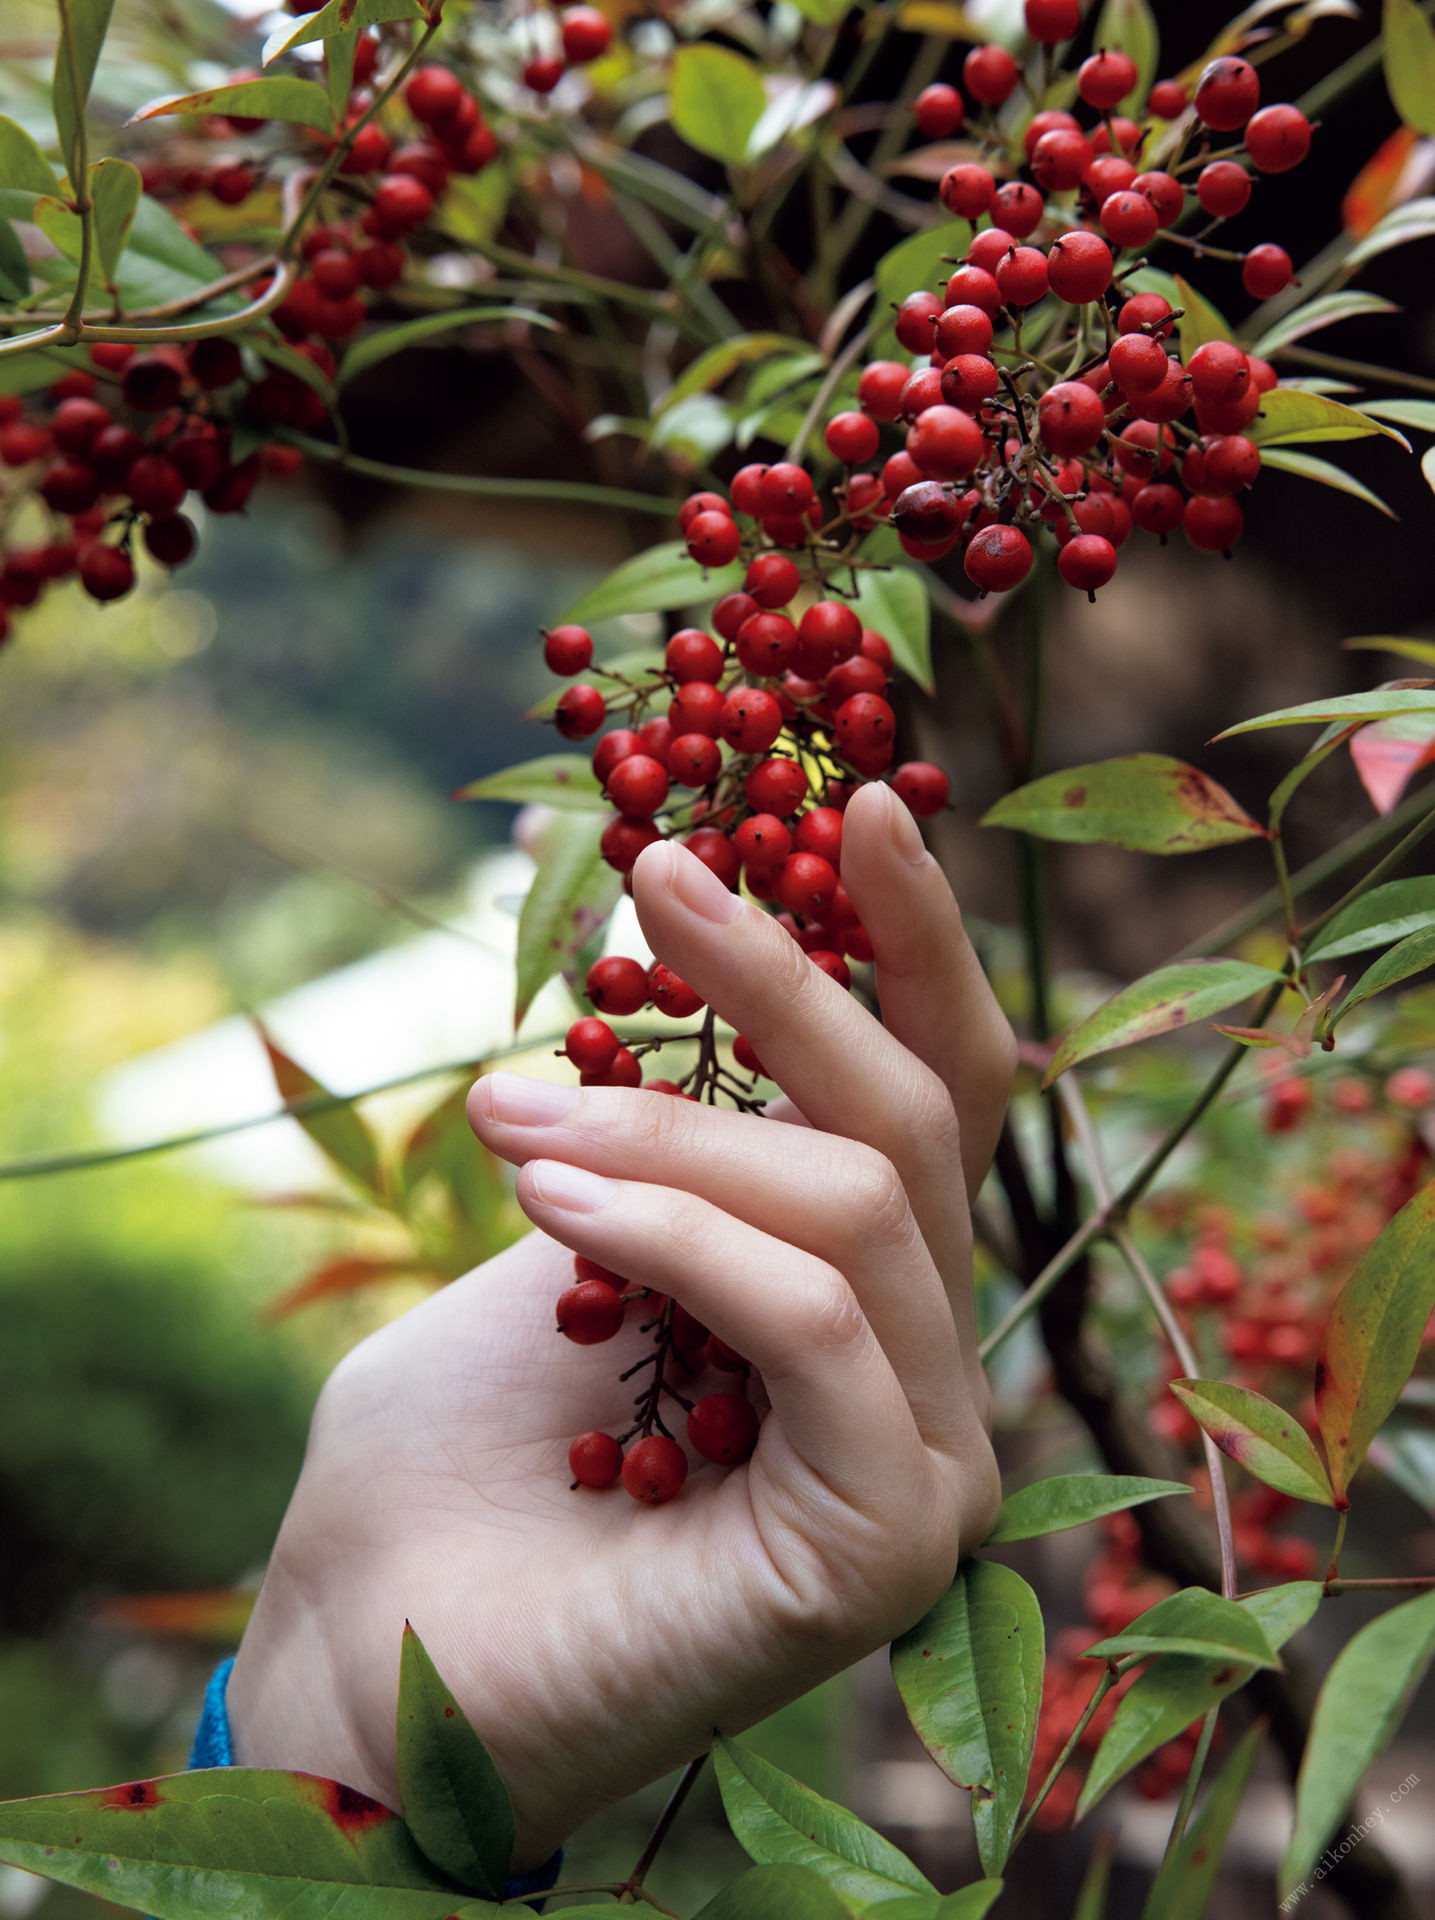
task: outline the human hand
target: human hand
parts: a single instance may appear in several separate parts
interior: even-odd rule
[[[362,1343],[340,1365],[321,1394],[304,1468],[229,1687],[237,1759],[328,1774],[397,1806],[394,1716],[401,1627],[410,1618],[507,1779],[519,1823],[515,1871],[537,1866],[583,1819],[706,1749],[716,1728],[735,1733],[905,1629],[935,1600],[992,1523],[999,1497],[973,1322],[969,1200],[981,1183],[1002,1122],[1016,1054],[943,878],[898,799],[877,783],[854,795],[846,814],[841,875],[873,942],[884,1026],[817,968],[771,918],[731,894],[688,852],[668,843],[645,851],[635,872],[635,903],[652,949],[747,1037],[796,1108],[791,1126],[636,1089],[571,1088],[494,1073],[476,1084],[469,1113],[483,1141],[520,1168],[517,1197],[539,1231]],[[731,1471],[699,1464],[676,1501],[650,1510],[621,1493],[570,1492],[564,1456],[575,1432],[629,1426],[632,1390],[615,1376],[649,1348],[633,1323],[598,1353],[554,1337],[553,1300],[573,1276],[568,1248],[672,1296],[757,1366],[770,1407],[751,1461]]]

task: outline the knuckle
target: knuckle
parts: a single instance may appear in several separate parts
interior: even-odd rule
[[[880,1243],[903,1243],[910,1238],[914,1224],[905,1186],[895,1165],[885,1154],[869,1149],[863,1151],[845,1182],[849,1216],[854,1229],[865,1240],[874,1240]]]
[[[849,1347],[870,1336],[866,1320],[856,1297],[844,1276],[835,1267],[819,1264],[805,1288],[793,1288],[788,1304],[790,1316],[806,1348],[829,1350]]]

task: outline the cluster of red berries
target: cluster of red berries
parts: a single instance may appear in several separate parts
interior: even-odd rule
[[[568,1461],[574,1488],[607,1489],[621,1481],[628,1493],[643,1505],[663,1505],[681,1491],[688,1473],[687,1454],[663,1421],[664,1402],[673,1402],[685,1412],[687,1442],[702,1460],[729,1468],[750,1459],[758,1439],[760,1416],[744,1391],[751,1373],[746,1361],[673,1300],[637,1285],[593,1261],[577,1255],[574,1281],[557,1298],[558,1333],[582,1347],[607,1342],[623,1331],[629,1305],[636,1302],[645,1316],[640,1331],[652,1335],[651,1350],[620,1376],[625,1381],[652,1368],[648,1379],[636,1396],[633,1426],[618,1437],[598,1429],[578,1435],[569,1446]],[[675,1383],[675,1374],[687,1382],[714,1371],[737,1377],[737,1385],[689,1399]]]
[[[1164,539],[1179,527],[1199,551],[1228,552],[1244,530],[1239,496],[1260,473],[1260,450],[1245,433],[1277,379],[1273,367],[1224,340],[1207,341],[1183,360],[1170,347],[1180,312],[1161,294],[1128,283],[1161,239],[1208,252],[1211,228],[1245,208],[1258,172],[1283,172],[1305,157],[1312,127],[1297,107],[1260,108],[1256,69],[1234,55],[1212,61],[1189,98],[1177,81],[1153,86],[1141,121],[1113,112],[1139,85],[1131,56],[1102,48],[1079,66],[1078,99],[1101,118],[1087,129],[1071,111],[1041,110],[1024,128],[1017,166],[992,115],[1017,87],[1021,69],[1006,49],[985,44],[969,51],[962,70],[982,157],[951,166],[938,188],[946,210],[978,229],[941,291],[916,289],[897,308],[894,334],[913,361],[876,360],[862,370],[853,407],[828,422],[827,450],[849,470],[877,461],[883,423],[901,428],[905,439],[875,473],[848,471],[843,496],[857,525],[888,514],[910,556],[934,562],[960,546],[967,576],[980,592],[1012,589],[1032,567],[1031,529],[1052,527],[1062,579],[1091,595],[1112,578],[1133,526]],[[913,109],[921,132],[940,140],[968,127],[968,102],[955,86],[938,82],[921,93]],[[1240,256],[1244,288],[1256,300],[1276,295],[1293,277],[1285,249],[1263,242]],[[763,526],[780,546],[819,540],[819,531],[803,523],[801,491],[760,503]],[[1027,0],[1028,32],[1047,46],[1075,31],[1077,0]],[[1022,341],[1026,314],[1051,295],[1065,316],[1043,328],[1035,360]],[[704,524],[691,550],[716,565],[736,545],[718,524]],[[1196,238],[1175,231],[1192,206],[1209,218]],[[1239,133],[1243,144],[1214,153],[1211,136]],[[1141,169],[1147,145],[1159,148],[1162,164]]]

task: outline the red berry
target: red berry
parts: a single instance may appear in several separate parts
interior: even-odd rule
[[[825,443],[833,456],[847,465],[859,465],[873,458],[878,449],[880,437],[876,423],[864,412],[854,410],[838,414],[829,422],[825,431]]]
[[[913,113],[919,130],[926,139],[935,140],[950,138],[962,128],[965,116],[965,104],[959,91],[948,83],[935,83],[924,88],[913,104]]]
[[[527,61],[522,70],[523,83],[537,94],[544,95],[552,92],[562,78],[565,68],[563,60],[553,56],[538,55]]]
[[[895,735],[895,715],[889,703],[879,694],[858,694],[843,703],[834,717],[834,733],[840,747],[847,757],[865,757],[889,749]]]
[[[360,277],[356,261],[349,251],[337,248],[328,248],[316,254],[310,264],[310,269],[315,282],[324,294],[334,299],[345,299],[356,292],[360,283]]]
[[[243,362],[238,344],[231,339],[216,337],[197,341],[187,350],[190,373],[200,386],[212,391],[223,389],[235,384],[243,374]]]
[[[610,1435],[600,1431],[591,1431],[579,1435],[571,1442],[568,1452],[569,1471],[580,1486],[596,1490],[607,1489],[616,1484],[620,1476],[623,1462],[622,1450],[617,1440]]]
[[[592,1004],[602,1012],[621,1016],[637,1012],[646,1004],[648,995],[646,973],[638,961],[625,957],[613,956],[599,959],[590,968],[586,978],[585,991]]]
[[[1162,80],[1152,86],[1148,99],[1148,109],[1153,116],[1167,121],[1174,120],[1183,112],[1187,104],[1187,89],[1177,80]]]
[[[1241,399],[1250,384],[1250,368],[1248,358],[1239,347],[1228,341],[1207,341],[1192,354],[1188,369],[1195,399],[1202,404],[1222,405]]]
[[[81,460],[89,456],[98,435],[111,425],[111,416],[105,407],[87,396],[64,399],[55,410],[50,423],[50,430],[55,446],[68,455]]]
[[[938,318],[935,330],[935,349],[947,362],[961,354],[987,355],[993,336],[993,324],[990,316],[981,308],[971,305],[954,305],[944,309]]]
[[[1158,210],[1143,193],[1135,190],[1125,190],[1110,195],[1101,205],[1099,218],[1104,232],[1118,247],[1135,249],[1146,246],[1158,231]]]
[[[1254,114],[1245,128],[1244,138],[1246,149],[1254,165],[1264,173],[1284,172],[1298,165],[1308,154],[1313,128],[1304,113],[1292,104],[1276,104],[1264,108]]]
[[[618,728],[604,735],[593,750],[591,761],[594,772],[602,784],[606,785],[608,778],[621,761],[633,754],[643,751],[643,744],[639,735],[629,728]]]
[[[1164,422],[1176,419],[1187,410],[1191,403],[1192,391],[1189,374],[1177,359],[1170,358],[1161,385],[1147,394],[1131,397],[1129,406],[1138,419],[1155,422]]]
[[[1060,456],[1075,456],[1086,452],[1097,443],[1105,429],[1105,409],[1099,395],[1081,381],[1063,381],[1052,386],[1042,397],[1038,406],[1038,422],[1042,437],[1048,447]]]
[[[562,43],[565,57],[570,65],[584,65],[600,57],[611,44],[612,30],[606,17],[595,7],[580,5],[566,9],[561,16]]]
[[[162,350],[136,355],[126,366],[122,379],[122,393],[127,404],[139,411],[160,412],[174,406],[180,397],[184,366]]]
[[[963,80],[967,91],[973,99],[986,106],[999,106],[1009,97],[1019,80],[1019,70],[1015,60],[1007,50],[994,44],[974,46],[966,55],[963,66]]]
[[[1058,571],[1067,583],[1094,596],[1095,589],[1105,585],[1113,576],[1117,567],[1117,554],[1110,541],[1098,535],[1083,533],[1075,536],[1060,548],[1057,558]]]
[[[129,468],[126,480],[126,489],[134,505],[142,512],[153,517],[164,518],[174,514],[182,502],[188,489],[183,476],[171,460],[160,454],[148,454],[136,459]]]
[[[907,450],[925,475],[940,480],[965,478],[980,466],[987,449],[981,429],[970,415],[956,407],[944,404],[926,410],[909,430]]]
[[[803,814],[797,823],[793,838],[793,845],[796,851],[817,854],[828,861],[836,871],[839,865],[843,830],[843,816],[837,809],[827,806],[818,806]]]
[[[642,1070],[640,1061],[627,1046],[620,1046],[609,1066],[600,1072],[580,1073],[580,1084],[584,1086],[603,1086],[637,1088],[642,1085]]]
[[[740,877],[740,861],[732,843],[724,831],[711,827],[701,827],[686,836],[683,845],[700,861],[730,890],[736,888]]]
[[[63,459],[54,463],[45,474],[40,490],[45,503],[55,512],[70,515],[83,513],[96,504],[101,490],[98,474],[90,465],[70,459]]]
[[[805,469],[793,462],[784,461],[775,463],[764,470],[758,489],[762,517],[795,517],[803,514],[815,498],[813,483]]]
[[[633,821],[617,815],[603,831],[600,842],[600,850],[606,863],[622,874],[630,873],[639,855],[649,845],[655,843],[663,837],[651,821]]]
[[[1126,394],[1138,396],[1155,391],[1167,376],[1168,356],[1158,342],[1146,334],[1132,333],[1119,336],[1108,353],[1108,367],[1112,377]]]
[[[955,535],[960,522],[960,511],[957,501],[939,482],[921,481],[903,490],[891,509],[891,519],[900,536],[923,545],[934,545]]]
[[[688,555],[705,567],[723,567],[736,558],[741,542],[741,535],[732,518],[726,512],[704,511],[694,516],[685,532]]]
[[[1272,297],[1290,283],[1293,277],[1291,257],[1285,249],[1272,243],[1262,243],[1249,251],[1245,257],[1241,276],[1244,289],[1254,298],[1264,300]]]
[[[1094,150],[1090,141],[1079,128],[1052,128],[1037,141],[1031,156],[1031,169],[1038,186],[1048,193],[1069,191],[1080,184],[1094,157]]]
[[[1128,53],[1115,49],[1102,49],[1085,60],[1079,69],[1078,90],[1083,101],[1101,112],[1115,107],[1137,86],[1138,72],[1135,61]]]
[[[438,65],[424,65],[414,70],[404,86],[404,100],[411,114],[424,125],[435,126],[453,116],[458,110],[465,91],[457,77],[446,68]]]
[[[761,483],[768,470],[766,464],[754,463],[740,469],[734,477],[729,488],[733,509],[751,517],[757,517],[761,511]]]
[[[821,948],[808,950],[808,957],[814,966],[826,974],[845,990],[850,987],[851,981],[850,971],[840,954]]]
[[[901,392],[909,377],[910,369],[901,363],[892,361],[874,361],[865,366],[858,382],[858,397],[861,407],[877,421],[893,421],[899,417]]]
[[[916,818],[931,818],[949,803],[949,783],[947,775],[939,768],[927,762],[913,761],[899,766],[891,776],[891,787]]]
[[[1099,236],[1077,228],[1065,233],[1052,243],[1048,253],[1048,268],[1051,290],[1061,299],[1071,304],[1082,304],[1098,298],[1110,284],[1112,273],[1112,260],[1109,248]]]
[[[592,663],[593,643],[590,633],[581,626],[566,624],[545,631],[543,653],[546,666],[554,673],[565,677],[583,671]]]
[[[782,710],[775,696],[761,688],[737,687],[727,695],[722,706],[720,727],[721,735],[735,751],[746,753],[763,753],[774,743],[782,729]]]
[[[1002,292],[993,274],[986,269],[973,265],[966,265],[958,268],[949,278],[946,289],[946,306],[970,305],[978,308],[993,318],[1000,313],[1003,303]]]
[[[428,189],[421,181],[408,174],[389,174],[382,181],[374,198],[373,209],[383,229],[383,237],[394,238],[411,231],[424,224],[433,211],[433,198]]]
[[[822,691],[828,705],[835,710],[847,699],[858,693],[885,693],[889,674],[879,663],[864,654],[860,653],[852,658],[837,665],[823,678]]]
[[[134,583],[134,569],[129,556],[119,548],[97,544],[90,547],[81,555],[78,565],[79,578],[86,592],[94,599],[103,603],[122,597],[131,590]]]
[[[712,1463],[729,1466],[738,1465],[750,1458],[758,1439],[759,1421],[756,1411],[744,1397],[736,1393],[716,1392],[704,1396],[696,1402],[687,1419],[687,1436],[695,1451]]]
[[[196,544],[195,530],[191,522],[181,513],[150,521],[145,528],[143,537],[146,549],[160,564],[172,569],[184,564],[192,555]]]
[[[697,1013],[704,1005],[703,999],[674,972],[663,963],[654,963],[648,974],[649,997],[658,1011],[674,1019],[688,1018]]]
[[[734,1039],[733,1046],[734,1059],[741,1068],[749,1074],[767,1078],[766,1071],[751,1044],[745,1037],[739,1035]]]
[[[795,563],[785,555],[772,552],[758,554],[748,567],[744,582],[744,590],[764,609],[774,609],[788,604],[795,596],[801,584],[801,575]]]
[[[776,893],[781,905],[794,914],[806,918],[820,918],[824,909],[832,900],[837,883],[837,875],[830,862],[817,854],[794,852],[784,862],[778,874]]]
[[[1186,504],[1179,491],[1168,483],[1150,482],[1138,488],[1131,501],[1130,510],[1135,524],[1143,530],[1164,536],[1182,524]]]
[[[1196,494],[1188,501],[1184,518],[1185,531],[1191,545],[1202,551],[1224,551],[1239,539],[1243,528],[1243,515],[1240,506],[1231,497]]]
[[[933,324],[943,304],[934,293],[919,290],[904,299],[897,311],[893,324],[898,342],[910,353],[925,353],[930,351],[933,340]]]
[[[660,1435],[651,1435],[637,1441],[630,1449],[623,1462],[621,1476],[625,1490],[640,1503],[655,1506],[667,1503],[680,1492],[687,1475],[687,1461],[680,1446],[673,1439]]]
[[[557,704],[554,716],[555,725],[559,733],[566,739],[580,739],[591,735],[600,727],[605,716],[604,695],[595,687],[585,682],[566,688]]]
[[[356,132],[339,170],[347,175],[366,175],[381,171],[386,167],[391,150],[391,142],[381,126],[371,121]],[[379,225],[383,224],[383,217],[378,215]]]
[[[1008,181],[996,190],[991,203],[991,216],[1018,240],[1023,240],[1036,230],[1045,210],[1044,197],[1032,184],[1021,181]]]
[[[851,657],[860,650],[862,637],[861,622],[852,608],[842,601],[824,600],[815,603],[804,613],[798,628],[798,669],[811,677],[820,678],[841,661]]]
[[[1234,56],[1224,56],[1209,63],[1199,76],[1194,102],[1197,113],[1206,125],[1217,131],[1234,131],[1246,125],[1258,106],[1260,90],[1259,79],[1254,68],[1244,60]]]
[[[619,762],[607,779],[606,788],[610,799],[624,817],[631,819],[649,819],[668,797],[670,784],[668,772],[660,762],[647,753],[640,752],[629,755]]]
[[[1249,201],[1252,190],[1251,177],[1244,167],[1234,160],[1213,161],[1202,169],[1196,180],[1197,198],[1203,210],[1214,217],[1231,217],[1239,213]]]
[[[808,776],[796,761],[780,758],[770,758],[759,762],[748,774],[744,783],[744,796],[756,814],[784,818],[794,813],[807,796],[809,788]]]
[[[911,374],[904,386],[900,401],[901,418],[909,423],[930,406],[940,404],[942,371],[937,365],[932,364]]]
[[[1153,293],[1140,293],[1124,301],[1117,315],[1118,332],[1123,335],[1148,330],[1156,339],[1163,339],[1169,334],[1174,323],[1167,318],[1173,311],[1169,303],[1163,296]]]
[[[1036,247],[1015,247],[997,267],[994,276],[1003,300],[1010,306],[1030,306],[1042,299],[1048,290],[1048,266],[1046,256]]]
[[[964,564],[968,577],[983,591],[1008,591],[1024,579],[1032,564],[1032,550],[1026,536],[1017,527],[997,525],[978,531],[968,545]]]
[[[49,432],[31,421],[18,420],[5,424],[0,430],[0,463],[11,468],[21,467],[41,458],[51,450],[52,442]]]
[[[734,835],[734,845],[744,867],[757,870],[770,870],[781,864],[791,850],[792,843],[790,831],[778,817],[767,813],[757,813],[739,825]]]
[[[1261,468],[1261,450],[1248,438],[1242,435],[1230,435],[1218,438],[1205,448],[1204,490],[1212,494],[1227,495],[1241,491],[1253,484]]]
[[[573,1343],[584,1346],[600,1344],[614,1337],[622,1327],[626,1310],[622,1298],[612,1286],[602,1281],[593,1280],[578,1283],[560,1293],[556,1306],[558,1330]]]
[[[797,645],[797,631],[791,620],[781,613],[761,611],[745,622],[733,646],[741,666],[754,676],[779,677],[792,660]]]
[[[606,1022],[595,1017],[585,1016],[571,1024],[566,1034],[564,1052],[579,1072],[601,1072],[610,1065],[621,1043]]]
[[[694,518],[700,513],[707,511],[716,512],[731,517],[729,505],[725,497],[711,491],[701,491],[688,496],[680,508],[678,518],[680,530],[685,533]]]
[[[1079,29],[1081,20],[1080,0],[1025,0],[1024,15],[1027,31],[1043,45],[1053,45],[1074,36]]]
[[[672,780],[681,785],[696,788],[704,787],[716,780],[721,769],[721,753],[716,741],[706,734],[689,733],[677,737],[672,743],[667,754],[667,767]]]

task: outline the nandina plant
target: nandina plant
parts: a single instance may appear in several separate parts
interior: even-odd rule
[[[1325,484],[1369,511],[1383,503],[1309,444],[1435,432],[1429,380],[1308,349],[1312,333],[1390,305],[1351,283],[1364,261],[1435,233],[1412,153],[1435,132],[1435,35],[1415,0],[1387,0],[1381,37],[1296,103],[1279,98],[1280,57],[1338,8],[1248,8],[1186,69],[1166,72],[1146,0],[1047,0],[950,19],[928,40],[839,0],[625,24],[600,8],[490,5],[449,22],[419,0],[334,0],[285,27],[222,85],[194,88],[190,48],[168,43],[177,91],[111,127],[87,103],[110,23],[106,0],[59,0],[51,140],[0,119],[0,455],[5,479],[0,632],[25,645],[25,610],[67,575],[101,603],[193,555],[192,494],[219,517],[312,462],[421,487],[559,500],[671,523],[540,637],[559,689],[537,712],[571,749],[526,758],[463,793],[546,808],[526,837],[538,870],[520,922],[516,1018],[561,973],[577,1003],[558,1048],[583,1081],[762,1112],[773,1089],[753,1048],[669,969],[607,948],[603,930],[642,849],[675,835],[727,886],[772,910],[814,967],[861,993],[873,947],[839,880],[844,809],[861,783],[886,779],[919,819],[950,805],[947,773],[898,744],[938,645],[963,637],[1010,776],[985,823],[1011,834],[1024,910],[1024,1081],[980,1227],[990,1272],[985,1359],[1031,1323],[1105,1470],[1040,1479],[1009,1494],[988,1546],[1097,1523],[1083,1628],[1046,1641],[1039,1598],[1013,1569],[980,1554],[892,1650],[898,1689],[934,1762],[971,1794],[982,1879],[946,1896],[880,1835],[727,1738],[712,1753],[729,1821],[756,1864],[704,1910],[713,1918],[979,1920],[1027,1832],[1082,1818],[1124,1779],[1175,1804],[1148,1920],[1206,1912],[1234,1816],[1267,1738],[1297,1783],[1281,1897],[1325,1880],[1362,1916],[1400,1910],[1378,1849],[1331,1850],[1355,1779],[1391,1737],[1435,1649],[1435,1593],[1422,1575],[1341,1576],[1347,1517],[1369,1475],[1422,1485],[1403,1443],[1435,1298],[1435,1197],[1419,1122],[1435,1102],[1405,984],[1435,961],[1435,882],[1404,871],[1435,810],[1403,786],[1435,749],[1435,693],[1423,677],[1235,721],[1227,731],[1319,726],[1258,816],[1195,765],[1144,751],[1051,773],[1040,764],[1048,582],[1095,600],[1135,538],[1230,554],[1252,485]],[[495,1767],[409,1632],[396,1721],[401,1817],[335,1781],[234,1769],[12,1804],[0,1812],[0,1858],[171,1920],[214,1904],[464,1917],[498,1911],[514,1818]],[[763,1443],[760,1384],[746,1360],[673,1302],[581,1257],[554,1315],[559,1336],[602,1347],[633,1317],[650,1337],[624,1430],[578,1433],[553,1462],[579,1500],[681,1501],[689,1473],[738,1472]],[[1075,1019],[1049,969],[1040,842],[1100,843],[1170,857],[1249,840],[1269,846],[1274,884],[1244,915]],[[345,389],[395,355],[447,335],[483,354],[539,353],[565,415],[583,420],[590,478],[435,475],[370,459],[351,446]],[[336,1261],[276,1305],[283,1312],[402,1270],[449,1279],[509,1231],[502,1191],[448,1095],[390,1164],[360,1117],[270,1044],[280,1096],[367,1204],[404,1222],[413,1258]],[[1294,169],[1381,56],[1402,129],[1360,168],[1324,250],[1300,271],[1261,217],[1262,181]],[[1307,774],[1348,750],[1379,818],[1292,872],[1282,830]],[[1309,1719],[1290,1676],[1300,1629],[1352,1587],[1392,1591],[1393,1605],[1345,1642]],[[621,218],[667,284],[599,274],[564,250],[564,178]],[[1277,1171],[1213,1211],[1198,1171],[1172,1182],[1176,1148]],[[1224,1014],[1216,1058],[1159,1064],[1129,1048]],[[616,654],[604,623],[638,613],[666,620],[661,646]],[[701,1760],[615,1899],[659,1906],[643,1882]],[[1109,1114],[1142,1131],[1144,1155],[1118,1180],[1102,1132]],[[1303,1507],[1332,1515],[1327,1556],[1277,1524]],[[1118,1379],[1097,1357],[1098,1332],[1147,1360]],[[633,131],[662,118],[682,142],[654,158]],[[1130,1275],[1125,1297],[1096,1299],[1098,1256]],[[1257,1107],[1241,1100],[1250,1054],[1273,1065]],[[1366,641],[1429,669],[1428,642]],[[875,98],[874,63],[896,53],[895,97]],[[1079,1910],[1104,1911],[1100,1854]]]

